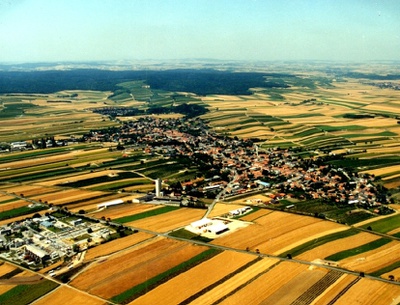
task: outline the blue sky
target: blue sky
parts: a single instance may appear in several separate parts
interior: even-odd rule
[[[0,62],[77,61],[120,60],[207,58],[234,60],[343,60],[347,61],[400,60],[400,0],[371,1],[365,0],[188,0],[0,0]]]

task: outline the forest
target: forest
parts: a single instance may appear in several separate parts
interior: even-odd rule
[[[287,85],[276,82],[265,82],[265,77],[295,77],[294,75],[273,73],[239,72],[220,71],[209,69],[182,69],[159,71],[115,71],[92,69],[76,69],[78,70],[58,71],[29,71],[31,72],[0,71],[0,93],[6,94],[9,93],[52,93],[64,90],[82,90],[115,91],[118,89],[117,84],[128,81],[143,80],[154,89],[158,89],[173,92],[191,92],[201,96],[212,94],[246,95],[251,94],[248,88],[261,87],[276,88],[287,87]]]

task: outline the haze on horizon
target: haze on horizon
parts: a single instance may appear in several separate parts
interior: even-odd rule
[[[206,58],[232,60],[329,60],[337,61],[400,60],[400,0],[330,0],[322,1],[300,0],[296,1],[286,0],[277,1],[273,0],[135,0],[0,0],[0,63],[21,62],[99,61],[124,60]]]

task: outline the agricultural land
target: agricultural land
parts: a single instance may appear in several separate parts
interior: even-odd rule
[[[206,304],[400,304],[400,66],[380,64],[331,66],[320,63],[292,67],[281,63],[267,68],[260,64],[249,68],[245,65],[219,66],[214,69],[157,69],[144,71],[87,69],[83,70],[0,70],[0,300],[0,304],[65,304],[66,299],[75,304],[154,304]]]

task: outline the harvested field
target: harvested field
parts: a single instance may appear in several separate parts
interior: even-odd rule
[[[220,303],[222,305],[263,304],[263,301],[267,299],[281,288],[286,283],[297,277],[300,273],[307,272],[312,273],[312,270],[308,270],[306,265],[290,262],[282,262],[241,289],[228,297]]]
[[[133,249],[120,252],[111,256],[105,261],[101,261],[92,265],[83,272],[71,282],[71,285],[88,292],[108,299],[121,293],[177,265],[206,250],[207,247],[192,245],[184,242],[163,238],[156,238],[141,244]]]
[[[35,195],[47,193],[56,191],[58,189],[43,187],[44,186],[28,185],[17,185],[13,186],[9,184],[5,190],[9,193],[14,193],[17,195],[23,194],[26,197],[34,196]]]
[[[162,299],[164,304],[178,304],[198,292],[219,280],[230,273],[236,270],[247,263],[255,259],[255,257],[251,255],[229,251],[225,251],[218,255],[173,278],[167,282],[157,287],[146,294],[129,303],[130,305],[137,304],[157,304]],[[185,289],[176,289],[176,287],[185,287]],[[224,266],[224,268],[219,267]]]
[[[213,209],[209,215],[209,217],[213,217],[220,216],[226,214],[230,211],[235,210],[241,208],[243,208],[243,205],[235,204],[227,204],[219,202],[219,203],[216,204]],[[205,215],[205,210],[204,213]]]
[[[0,266],[0,276],[2,276],[12,271],[18,269],[14,266],[6,263],[2,263]]]
[[[89,295],[68,287],[66,286],[60,286],[60,287],[34,303],[37,305],[49,305],[47,304],[55,305],[76,304],[76,305],[80,304],[89,305],[104,305],[106,301],[95,298]]]
[[[133,204],[124,204],[110,207],[99,211],[93,214],[93,216],[100,219],[102,217],[114,219],[136,214],[152,210],[161,208],[164,206],[160,205],[142,204],[135,203],[131,203]]]
[[[125,223],[125,225],[130,226],[141,228],[158,232],[165,232],[186,226],[193,222],[202,218],[205,213],[205,210],[199,209],[184,208],[180,208],[180,209],[166,213],[150,217],[131,222]]]
[[[271,258],[263,258],[262,260],[247,268],[241,272],[236,274],[231,278],[225,281],[211,290],[203,294],[192,302],[189,304],[194,305],[212,304],[246,283],[269,268],[273,265],[279,261]]]
[[[147,239],[154,237],[154,236],[143,232],[139,232],[127,236],[122,238],[117,239],[95,247],[88,250],[85,256],[85,261],[89,261],[95,258],[101,257],[102,256],[109,255],[128,248],[133,246]]]
[[[26,218],[30,218],[36,213],[30,213],[32,214],[27,214],[25,215],[12,218],[7,219],[0,221],[0,226],[11,223],[12,222],[13,222],[26,219]]]
[[[371,280],[366,278],[361,278],[359,282],[358,282],[353,286],[341,297],[335,302],[335,305],[361,304],[382,305],[398,304],[400,300],[400,286]]]
[[[301,260],[312,261],[316,259],[322,259],[336,253],[349,249],[360,246],[367,243],[371,242],[380,238],[379,236],[363,232],[349,237],[339,239],[325,244],[317,247],[313,249],[296,256],[296,258]]]
[[[314,238],[331,233],[337,230],[342,230],[344,226],[334,223],[310,217],[301,216],[293,214],[280,212],[275,211],[259,218],[255,220],[255,224],[242,229],[231,235],[217,239],[212,243],[240,249],[244,249],[248,247],[253,250],[258,249],[263,253],[278,254],[284,251],[285,249],[294,247],[296,244],[303,243]]]
[[[398,254],[400,253],[400,241],[393,241],[389,243],[376,249],[353,256],[339,261],[339,266],[347,269],[369,273],[379,270],[385,267],[390,265],[394,262],[394,258],[398,258]]]
[[[89,173],[85,173],[77,175],[76,176],[76,172],[73,176],[71,176],[55,179],[51,179],[47,181],[42,181],[41,180],[40,185],[47,186],[62,185],[64,183],[76,182],[77,181],[89,179],[104,176],[112,175],[116,175],[121,171],[113,170],[102,170],[97,172]]]
[[[60,205],[67,204],[74,201],[87,199],[98,196],[102,195],[106,195],[109,193],[98,191],[89,191],[78,189],[65,189],[54,193],[41,195],[40,197],[38,196],[32,197],[32,199],[37,200],[41,200],[44,202],[46,201],[55,205]]]
[[[347,286],[357,279],[357,277],[353,275],[345,274],[343,274],[340,278],[327,289],[323,292],[317,298],[313,303],[315,305],[326,305],[342,292]]]
[[[19,200],[4,204],[1,205],[1,210],[2,212],[7,211],[18,208],[25,206],[27,206],[31,204],[30,202],[23,200]]]
[[[259,218],[267,215],[273,212],[273,211],[265,209],[261,209],[248,215],[246,215],[240,218],[241,220],[246,221],[252,222],[257,220]]]

